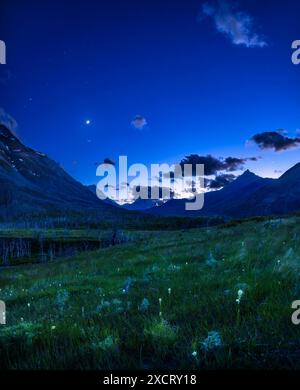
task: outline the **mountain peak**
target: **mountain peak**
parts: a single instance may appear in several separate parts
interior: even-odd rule
[[[250,181],[260,179],[260,177],[255,174],[248,169],[245,171],[239,176],[237,178],[234,182],[236,181],[240,182],[241,181]]]
[[[257,176],[255,174],[248,169],[246,171],[245,170],[241,176]]]

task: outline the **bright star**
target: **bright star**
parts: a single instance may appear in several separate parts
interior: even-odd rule
[[[85,124],[86,122],[86,125],[90,125],[91,121],[90,120],[86,120]]]

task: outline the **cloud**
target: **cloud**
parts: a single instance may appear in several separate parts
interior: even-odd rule
[[[267,46],[267,43],[264,37],[254,32],[254,22],[252,17],[246,13],[238,11],[230,4],[225,0],[221,0],[211,3],[204,3],[202,7],[202,15],[213,19],[217,31],[225,35],[235,45],[242,45],[251,48],[257,47],[261,48]]]
[[[232,182],[236,177],[232,172],[243,170],[246,163],[250,161],[258,161],[259,157],[250,157],[240,158],[231,156],[226,158],[217,158],[209,154],[204,156],[196,154],[190,154],[192,155],[185,156],[179,163],[174,165],[182,168],[178,170],[172,171],[167,173],[163,173],[162,177],[169,178],[171,183],[176,182],[177,179],[182,178],[182,174],[184,174],[184,164],[188,164],[192,165],[192,173],[191,180],[185,182],[190,184],[191,188],[196,185],[192,178],[198,176],[196,170],[196,164],[204,164],[204,184],[207,189],[219,189]],[[160,183],[162,178],[158,178]],[[187,174],[186,179],[189,177]]]
[[[0,107],[0,125],[4,125],[7,128],[14,133],[15,133],[16,129],[17,129],[18,125],[15,119],[7,113],[4,109]]]
[[[276,131],[266,132],[255,134],[251,139],[254,143],[258,145],[260,149],[264,150],[268,149],[272,149],[276,152],[283,151],[299,146],[300,146],[300,138],[298,137],[292,138],[285,135],[281,129]]]
[[[224,162],[210,155],[205,156],[201,156],[196,154],[192,154],[185,157],[185,158],[181,160],[180,165],[183,167],[184,164],[192,164],[194,168],[195,164],[204,164],[204,174],[207,175],[212,175],[216,173],[216,172],[224,169]]]
[[[146,118],[140,115],[136,115],[134,119],[132,120],[131,124],[135,129],[142,130],[147,126],[147,122]]]
[[[241,170],[247,161],[257,161],[257,157],[244,158],[228,157],[224,159],[222,158],[217,158],[210,155],[202,156],[194,154],[187,156],[181,160],[180,165],[182,166],[185,164],[193,164],[193,173],[194,175],[196,170],[195,168],[196,164],[204,164],[204,174],[207,176],[214,175],[221,171],[225,171],[232,172],[237,170]]]
[[[210,189],[218,189],[222,188],[230,183],[235,180],[236,176],[232,174],[218,174],[214,179],[206,181],[206,187]]]
[[[105,158],[103,162],[103,164],[106,164],[115,166],[116,165],[114,161],[109,158]]]
[[[167,197],[172,199],[175,195],[171,188],[159,186],[133,186],[135,187],[131,187],[131,194],[133,195],[133,199],[138,199],[140,193],[148,194],[148,199],[151,199],[151,194],[154,193],[158,192],[159,196],[159,200],[163,198],[163,192],[165,192],[169,195]]]
[[[242,169],[244,165],[247,161],[257,161],[258,159],[257,157],[241,158],[229,157],[225,159],[224,162],[226,166],[226,170],[230,172],[231,172]]]
[[[104,162],[95,162],[94,165],[97,166],[102,165],[100,164],[105,164],[114,166],[117,164],[114,161],[109,158],[106,158],[102,161]]]

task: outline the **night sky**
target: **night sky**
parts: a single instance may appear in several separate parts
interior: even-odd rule
[[[115,160],[122,154],[127,155],[130,163],[176,163],[188,154],[211,155],[217,157],[262,157],[256,161],[247,161],[243,167],[263,176],[277,177],[280,173],[299,161],[299,149],[292,147],[273,149],[260,148],[254,142],[247,143],[255,134],[275,131],[282,128],[284,137],[294,138],[300,126],[300,67],[291,63],[292,41],[300,38],[300,2],[296,0],[241,0],[237,2],[189,0],[100,0],[68,1],[0,0],[0,39],[7,43],[7,65],[0,65],[0,106],[18,121],[17,133],[24,143],[47,154],[60,163],[73,176],[85,184],[96,183],[96,164],[107,158]]]

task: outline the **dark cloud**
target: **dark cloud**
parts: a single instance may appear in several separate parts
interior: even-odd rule
[[[285,135],[282,130],[277,130],[279,131],[265,132],[256,134],[250,139],[258,145],[260,149],[273,149],[275,152],[287,150],[296,147],[300,145],[300,138],[298,137],[292,138]]]
[[[114,166],[116,165],[114,161],[108,158],[106,158],[102,161],[104,162],[95,162],[94,165],[97,166],[101,165],[102,164],[112,165]]]
[[[103,162],[103,164],[106,164],[115,166],[116,165],[114,161],[108,158],[105,158]]]
[[[206,179],[206,187],[210,189],[218,189],[222,188],[227,185],[231,183],[236,178],[235,175],[231,174],[220,174],[216,176],[215,179],[209,180]]]
[[[201,156],[196,154],[192,154],[185,157],[185,158],[181,160],[180,164],[183,168],[184,164],[192,164],[193,166],[193,174],[195,174],[195,169],[194,169],[197,164],[204,164],[204,174],[207,175],[212,175],[216,173],[218,171],[225,169],[224,166],[224,162],[210,155],[205,156]]]
[[[258,159],[257,157],[243,158],[241,158],[229,157],[225,159],[224,162],[226,166],[226,170],[230,172],[231,172],[242,169],[244,165],[247,161],[257,161]]]
[[[193,175],[195,175],[196,168],[196,164],[204,164],[204,176],[216,175],[219,171],[226,171],[231,172],[242,169],[244,165],[247,161],[256,161],[257,159],[256,157],[244,158],[228,157],[224,159],[222,158],[216,158],[211,155],[202,156],[194,154],[187,156],[182,160],[181,159],[180,165],[183,167],[184,164],[193,164]]]
[[[151,199],[151,192],[155,193],[157,190],[159,194],[159,199],[162,199],[163,197],[163,191],[167,192],[168,193],[170,198],[172,198],[174,197],[174,193],[170,188],[159,186],[152,186],[154,187],[148,186],[136,186],[131,189],[132,194],[136,195],[135,198],[139,198],[139,195],[135,193],[142,193],[146,192],[148,194],[148,198]]]

